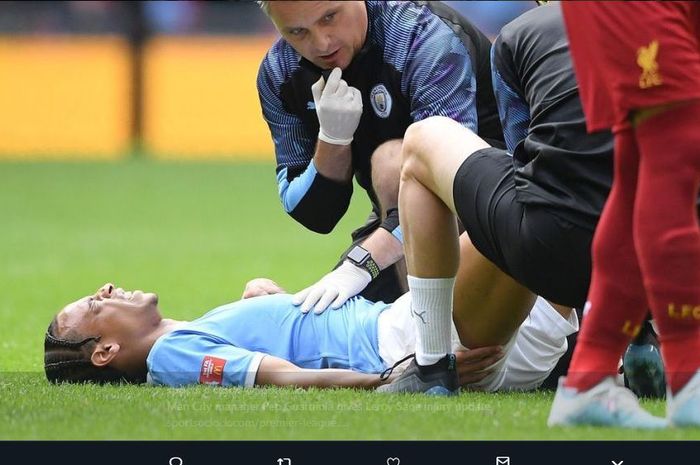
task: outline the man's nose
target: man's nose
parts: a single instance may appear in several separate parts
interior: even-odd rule
[[[331,43],[331,39],[329,35],[323,31],[321,31],[314,34],[313,44],[316,50],[320,54],[325,54],[329,52],[329,47]]]
[[[102,298],[109,297],[110,297],[114,289],[114,285],[111,283],[107,283],[101,287],[97,292],[97,295]]]

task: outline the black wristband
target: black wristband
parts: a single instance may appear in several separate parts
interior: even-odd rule
[[[386,217],[382,222],[380,226],[382,228],[393,234],[394,230],[399,226],[399,217],[398,208],[392,208],[387,210]]]

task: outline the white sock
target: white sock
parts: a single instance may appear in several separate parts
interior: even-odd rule
[[[417,327],[416,360],[419,365],[431,365],[437,362],[451,352],[451,331],[453,294],[455,278],[420,278],[408,275],[408,282],[411,295],[411,314]]]

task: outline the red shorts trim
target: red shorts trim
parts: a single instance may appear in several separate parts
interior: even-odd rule
[[[576,2],[561,3],[569,37],[571,52],[589,132],[606,129],[626,122],[632,110],[679,101],[700,98],[700,2]]]

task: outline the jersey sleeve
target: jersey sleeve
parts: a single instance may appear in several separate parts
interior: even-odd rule
[[[470,55],[465,46],[450,28],[439,19],[431,15],[433,19],[419,22],[417,33],[410,45],[402,77],[402,92],[409,96],[412,121],[416,122],[431,116],[444,116],[452,118],[476,133],[478,128],[478,121],[476,103],[476,78]]]
[[[504,37],[498,36],[491,49],[492,85],[508,151],[512,154],[518,144],[526,138],[530,122],[530,109],[520,88],[515,70],[512,52]]]
[[[506,374],[500,390],[530,390],[538,388],[549,375],[568,348],[567,337],[579,330],[578,318],[575,311],[571,312],[569,319],[564,319],[543,297],[538,297],[530,314],[521,325],[517,334],[514,345],[507,355],[505,369]]]
[[[198,384],[208,384],[212,385],[250,387],[254,386],[256,376],[259,365],[265,354],[249,351],[200,334],[192,333],[169,335],[164,341],[159,341],[148,358],[148,380],[151,384],[175,387]]]
[[[317,136],[300,118],[286,109],[281,96],[281,88],[286,78],[285,73],[277,58],[279,45],[275,45],[263,61],[258,72],[257,85],[263,116],[268,125],[274,145],[277,164],[277,179],[279,196],[285,211],[297,221],[309,229],[322,233],[330,232],[347,210],[352,194],[352,183],[337,183],[318,173],[312,161],[315,151]]]

